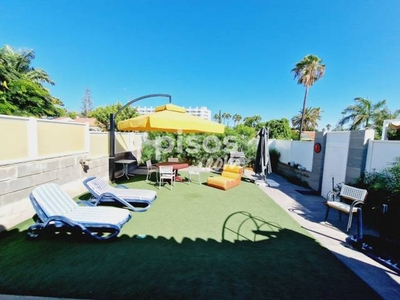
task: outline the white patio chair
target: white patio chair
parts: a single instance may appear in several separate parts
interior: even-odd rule
[[[147,173],[146,182],[149,182],[149,179],[151,179],[151,175],[154,173],[156,173],[156,181],[158,180],[157,177],[158,177],[157,172],[158,174],[158,169],[152,165],[151,160],[147,160],[146,163],[147,169]]]
[[[160,188],[163,181],[165,180],[169,180],[171,184],[171,189],[170,189],[172,192],[172,188],[175,180],[175,172],[172,167],[173,166],[159,166],[159,188]]]
[[[189,179],[188,181],[189,183],[192,182],[192,176],[197,176],[197,182],[200,186],[201,182],[201,174],[200,176],[201,168],[202,164],[200,162],[199,165],[195,166],[191,166],[188,170]]]
[[[364,203],[367,196],[368,192],[367,190],[354,187],[348,185],[342,184],[342,186],[339,194],[332,192],[328,192],[328,201],[325,202],[327,209],[325,218],[325,222],[327,221],[330,209],[331,208],[335,209],[339,211],[339,217],[341,220],[341,212],[345,213],[349,215],[346,231],[349,232],[351,227],[353,214],[358,213]]]

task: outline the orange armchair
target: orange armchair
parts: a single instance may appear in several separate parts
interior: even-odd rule
[[[239,185],[241,181],[241,175],[243,171],[243,168],[239,166],[233,165],[224,165],[223,171],[221,175],[222,176],[217,176],[209,177],[207,180],[207,185],[217,188],[221,189],[226,190]]]

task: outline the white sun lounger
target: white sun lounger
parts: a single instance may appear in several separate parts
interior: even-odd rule
[[[157,198],[156,191],[149,190],[145,189],[134,189],[128,188],[123,185],[119,185],[116,187],[110,185],[105,179],[98,177],[90,177],[85,179],[83,183],[90,193],[92,194],[93,198],[89,201],[96,206],[101,203],[109,202],[116,202],[121,204],[127,208],[135,212],[143,212],[148,210],[153,202]],[[134,204],[142,204],[138,206]],[[143,208],[143,204],[145,205]]]
[[[38,218],[37,222],[28,229],[28,236],[32,238],[36,238],[42,233],[45,228],[50,228],[58,229],[66,227],[74,232],[79,232],[90,236],[98,240],[106,240],[117,236],[122,226],[130,220],[131,216],[129,211],[120,208],[108,207],[80,206],[60,188],[60,186],[54,183],[47,183],[35,188],[30,195],[31,202],[37,214]]]

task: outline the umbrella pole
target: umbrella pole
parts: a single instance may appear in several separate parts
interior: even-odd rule
[[[115,167],[115,119],[114,114],[110,114],[110,120],[109,118],[110,124],[110,132],[109,139],[110,144],[109,154],[110,152],[109,159],[109,177],[110,181],[113,181],[114,179]]]
[[[171,103],[172,99],[171,95],[165,94],[150,94],[148,95],[142,96],[134,99],[130,101],[119,109],[115,114],[110,114],[110,126],[109,147],[110,145],[109,152],[109,177],[110,181],[114,181],[115,163],[115,120],[118,115],[122,111],[127,107],[132,104],[140,100],[152,97],[165,97],[169,98],[169,103]]]

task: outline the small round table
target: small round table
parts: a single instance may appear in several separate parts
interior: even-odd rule
[[[122,159],[114,162],[117,163],[123,164],[123,171],[121,175],[115,178],[118,178],[123,176],[125,175],[129,180],[129,176],[134,176],[134,174],[129,174],[128,171],[128,165],[134,162],[136,162],[136,160],[128,159]]]

